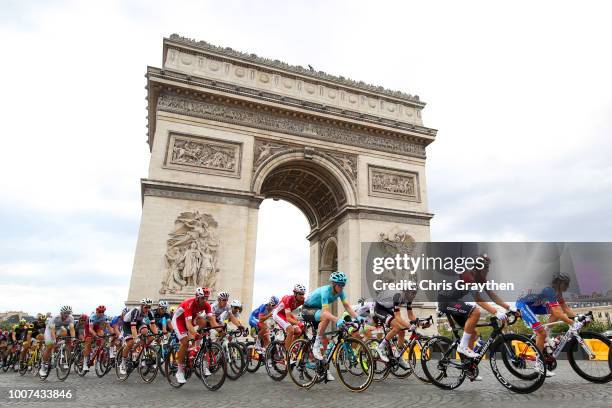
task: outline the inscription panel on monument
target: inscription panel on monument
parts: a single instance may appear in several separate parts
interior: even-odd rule
[[[220,175],[239,178],[240,176],[240,167],[242,144],[224,141],[192,135],[171,132],[168,139],[168,143],[164,165],[165,168],[187,171]]]
[[[369,195],[387,198],[398,199],[420,202],[419,186],[418,177],[418,173],[408,171],[372,166],[368,166],[368,175]]]

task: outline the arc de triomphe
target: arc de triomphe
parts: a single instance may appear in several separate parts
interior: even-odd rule
[[[310,243],[309,285],[312,289],[324,281],[332,270],[341,270],[349,275],[348,293],[350,300],[355,300],[361,291],[361,243],[409,235],[416,241],[428,241],[431,214],[427,212],[425,147],[435,139],[436,131],[422,125],[421,112],[425,105],[418,97],[295,66],[172,35],[163,42],[163,68],[147,67],[148,142],[151,153],[148,177],[141,180],[142,198],[142,215],[127,304],[133,304],[143,297],[178,301],[192,295],[194,285],[210,286],[214,292],[224,290],[243,301],[246,310],[250,310],[252,300],[258,208],[265,198],[283,199],[297,206],[307,217],[311,230],[307,238]],[[287,282],[288,293],[293,282]]]

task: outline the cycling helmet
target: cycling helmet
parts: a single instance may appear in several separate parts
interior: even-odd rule
[[[571,282],[571,278],[568,275],[559,273],[561,274],[556,274],[553,278],[553,283],[554,281],[563,282],[568,284]]]
[[[45,322],[47,319],[48,318],[44,315],[40,313],[38,313],[37,316],[37,320],[41,322]]]
[[[269,301],[268,304],[271,306],[275,306],[279,303],[279,299],[275,296],[272,296]]]
[[[299,284],[295,284],[293,289],[294,293],[300,294],[304,294],[306,292],[306,288],[304,285],[297,283]]]
[[[346,284],[348,279],[346,275],[342,272],[338,271],[332,273],[329,278],[330,282],[337,284],[344,285]]]
[[[169,313],[174,313],[176,310],[176,306],[172,306],[169,311],[171,312]]]
[[[144,306],[151,306],[153,302],[150,298],[143,298],[140,303]]]
[[[366,299],[364,297],[360,297],[357,301],[357,302],[359,305],[363,305],[365,303]]]
[[[27,324],[27,321],[26,320],[22,318],[22,319],[19,320],[19,324],[22,325],[22,326]]]
[[[85,321],[89,319],[89,316],[86,314],[81,314],[79,320],[81,321]]]
[[[241,300],[235,299],[231,301],[230,306],[233,307],[238,307],[238,308],[242,307],[242,305],[240,301]]]
[[[72,314],[72,310],[71,306],[63,306],[60,310],[61,313],[68,314]]]
[[[229,293],[227,292],[220,292],[218,295],[218,300],[220,301],[224,300],[228,300],[229,298]]]
[[[210,289],[205,287],[197,287],[195,293],[196,298],[205,297],[203,298],[208,298],[210,295]]]
[[[96,313],[104,313],[106,311],[106,307],[103,305],[101,305],[96,308]]]
[[[160,300],[158,304],[159,307],[163,308],[167,308],[169,305],[168,301],[164,300]]]

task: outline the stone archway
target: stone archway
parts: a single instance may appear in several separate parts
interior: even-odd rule
[[[310,247],[310,285],[315,288],[335,268],[349,274],[348,296],[355,301],[362,289],[361,242],[378,241],[380,234],[400,227],[418,241],[429,241],[429,221],[433,215],[428,213],[425,171],[425,147],[435,139],[436,131],[422,125],[421,112],[425,105],[418,97],[254,56],[173,35],[163,40],[163,68],[148,67],[147,71],[148,129],[147,139],[151,153],[148,177],[141,181],[143,210],[127,304],[132,304],[146,296],[178,302],[193,293],[194,285],[208,285],[216,292],[223,290],[242,300],[248,311],[251,306],[259,204],[266,198],[281,199],[292,203],[305,214],[311,229],[307,237]]]

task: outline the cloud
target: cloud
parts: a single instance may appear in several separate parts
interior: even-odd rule
[[[139,178],[147,176],[149,154],[145,139],[145,68],[161,65],[161,38],[173,32],[265,56],[420,95],[428,104],[424,112],[425,125],[440,129],[437,140],[427,149],[428,209],[436,214],[431,227],[433,240],[611,240],[612,223],[606,215],[612,205],[611,155],[612,113],[612,55],[606,52],[612,29],[607,20],[611,6],[604,2],[579,7],[567,2],[517,2],[510,8],[488,2],[405,2],[389,4],[355,1],[350,3],[314,1],[300,3],[231,1],[221,3],[142,1],[81,2],[77,1],[34,2],[4,1],[0,7],[0,37],[5,38],[0,75],[3,81],[0,181],[0,292],[0,309],[22,308],[33,313],[48,302],[50,308],[66,302],[67,296],[80,308],[87,309],[102,301],[114,308],[125,299],[141,211]],[[272,293],[281,294],[296,281],[308,281],[307,225],[293,207],[264,203],[260,212],[255,289],[257,302]]]

